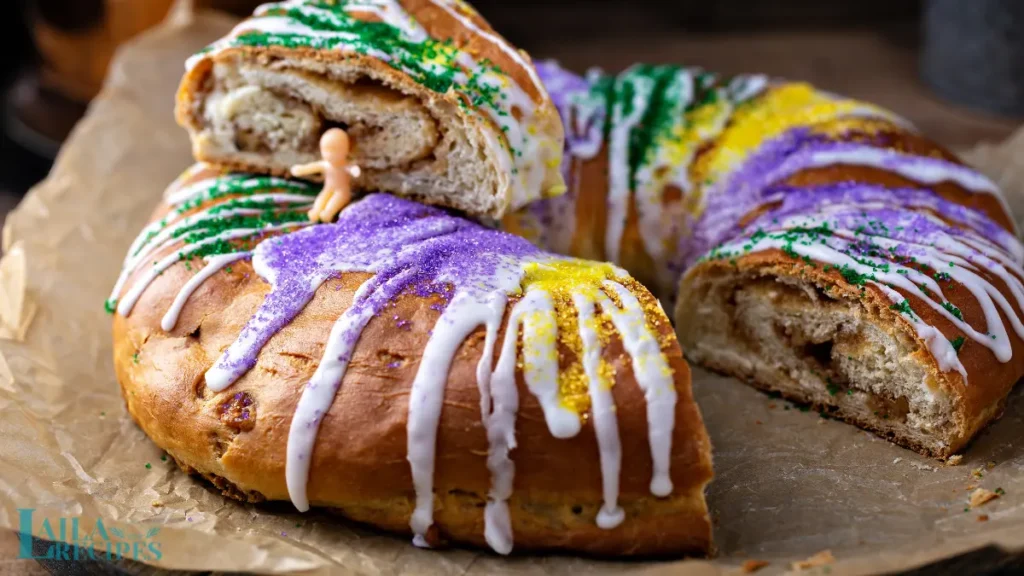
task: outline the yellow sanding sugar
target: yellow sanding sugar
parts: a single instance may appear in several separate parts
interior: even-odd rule
[[[590,298],[596,297],[604,280],[617,278],[620,273],[613,265],[574,259],[559,258],[524,264],[523,290],[543,290],[551,296],[554,305],[556,326],[550,331],[542,330],[537,338],[558,338],[558,342],[567,355],[559,354],[559,392],[562,405],[578,414],[584,414],[590,407],[589,384],[580,360],[583,354],[582,341],[579,334],[578,313],[573,303],[573,294],[582,294]],[[596,320],[594,327],[602,341],[606,341],[610,327],[606,322]],[[530,366],[523,366],[524,371],[536,369]]]
[[[560,358],[559,391],[561,402],[567,408],[578,414],[586,413],[590,405],[589,383],[581,362],[583,354],[582,340],[579,334],[578,316],[570,295],[565,292],[553,295],[559,342],[569,353],[565,356]]]
[[[527,263],[523,265],[524,275],[522,285],[525,289],[536,288],[544,290],[553,296],[560,295],[569,296],[573,293],[582,293],[593,296],[605,280],[617,278],[620,273],[616,267],[610,264],[567,258],[553,258],[549,260]]]
[[[648,197],[648,201],[660,205],[665,204],[665,188],[672,184],[679,186],[684,195],[680,199],[683,211],[695,218],[700,216],[699,210],[704,204],[689,197],[700,193],[700,187],[687,187],[687,172],[698,150],[703,143],[718,136],[724,127],[732,110],[730,103],[724,99],[696,107],[682,115],[679,119],[665,135],[659,137],[655,147],[658,155],[652,166],[649,185],[657,192]]]
[[[836,119],[813,126],[810,132],[824,136],[843,137],[855,133],[867,136],[872,136],[886,130],[894,130],[894,124],[877,118],[855,116]]]
[[[729,172],[765,142],[777,137],[794,128],[807,127],[848,115],[888,115],[883,109],[856,100],[832,98],[804,83],[791,83],[774,88],[761,97],[738,109],[734,115],[729,126],[722,134],[713,150],[699,158],[695,166],[695,176],[698,183],[717,179]]]
[[[588,301],[605,300],[622,310],[624,303],[622,299],[614,290],[603,288],[605,281],[613,280],[624,287],[637,298],[643,312],[636,321],[644,323],[654,335],[662,349],[667,349],[674,345],[673,330],[664,328],[669,321],[659,302],[636,282],[614,265],[569,258],[553,258],[523,265],[522,289],[526,292],[540,289],[550,295],[554,309],[554,323],[545,312],[529,313],[523,321],[532,324],[530,332],[536,341],[533,349],[552,349],[551,342],[557,338],[559,399],[562,405],[577,414],[585,415],[590,408],[590,383],[582,364],[583,346],[580,334],[579,313],[573,301],[574,295],[583,295]],[[588,327],[596,333],[602,349],[613,342],[617,333],[614,325],[606,310],[600,310],[590,318]],[[602,358],[597,369],[598,386],[608,389],[614,385],[616,378],[616,367]],[[526,373],[537,368],[521,362],[520,367]]]
[[[556,341],[559,332],[557,320],[553,322],[547,314],[539,310],[526,313],[522,319],[524,326],[529,326],[530,330],[523,330],[523,346],[536,350],[545,350],[553,357],[542,358],[546,362],[558,362]],[[543,377],[538,371],[538,367],[532,363],[520,361],[520,366],[528,381],[537,380]]]

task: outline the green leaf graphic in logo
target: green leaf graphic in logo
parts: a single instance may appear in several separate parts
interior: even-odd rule
[[[123,532],[120,528],[114,527],[110,527],[110,532],[116,536],[116,537],[124,539],[123,538],[125,537]]]
[[[148,530],[145,536],[145,540],[151,538],[157,534],[161,528],[157,527],[153,527]]]

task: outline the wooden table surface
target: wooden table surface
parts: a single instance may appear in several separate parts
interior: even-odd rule
[[[836,33],[799,33],[681,38],[677,35],[657,34],[639,39],[620,38],[564,42],[554,35],[529,47],[535,59],[556,58],[569,68],[581,72],[594,63],[610,71],[620,70],[634,62],[682,62],[725,73],[761,72],[797,80],[806,80],[825,89],[885,106],[911,120],[921,131],[953,149],[963,149],[982,142],[1002,141],[1024,123],[1024,119],[1002,118],[953,105],[936,98],[918,79],[916,45],[906,34],[889,34],[879,31]],[[0,575],[48,573],[31,561],[17,559],[17,537],[12,533],[0,531]],[[20,191],[0,190],[0,221],[19,199]]]

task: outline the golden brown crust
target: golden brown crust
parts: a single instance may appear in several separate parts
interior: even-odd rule
[[[241,46],[224,49],[210,58],[201,60],[183,76],[176,95],[175,117],[179,125],[193,132],[202,131],[205,122],[200,116],[199,105],[211,88],[212,72],[215,64],[236,59],[268,65],[275,60],[303,60],[327,64],[348,63],[364,71],[367,76],[392,89],[427,100],[443,101],[454,107],[459,106],[459,97],[453,92],[442,94],[432,91],[381,61],[368,56],[334,50],[319,50],[303,47],[286,48],[279,46],[268,46],[260,47]],[[257,173],[268,173],[282,177],[290,177],[289,171],[278,168],[271,168],[263,164],[233,162],[229,159],[200,157],[200,149],[194,148],[196,160],[213,162],[233,170]],[[549,104],[538,111],[539,117],[546,118],[549,123],[557,120],[557,113]],[[477,126],[486,120],[472,116],[464,116],[465,121]]]
[[[278,59],[289,59],[306,60],[324,63],[350,63],[365,71],[367,75],[387,86],[403,93],[417,96],[426,100],[443,100],[454,106],[459,106],[459,98],[454,92],[444,93],[433,92],[403,73],[372,57],[335,50],[320,50],[304,47],[287,48],[279,46],[265,46],[261,47],[239,46],[224,49],[210,58],[201,60],[184,75],[179,85],[176,96],[175,117],[180,126],[193,130],[201,130],[202,120],[198,115],[197,104],[210,88],[209,83],[214,64],[218,61],[226,61],[236,58],[268,64]],[[561,122],[550,100],[545,98],[537,101],[539,107],[536,113],[540,123],[545,128],[561,132]],[[476,122],[484,121],[475,117],[467,116],[467,121]]]
[[[164,271],[144,292],[129,316],[113,319],[115,369],[130,413],[150,438],[186,468],[211,480],[228,496],[251,501],[289,499],[284,472],[288,429],[301,391],[314,372],[333,324],[347,307],[366,274],[349,273],[326,282],[299,315],[266,344],[255,367],[221,394],[206,389],[204,374],[261,303],[269,288],[245,260],[211,277],[193,293],[171,332],[160,329],[162,314],[191,274],[181,262]],[[616,369],[613,392],[622,444],[621,504],[628,515],[622,526],[608,532],[597,527],[594,519],[602,501],[601,476],[596,439],[588,418],[578,436],[561,441],[551,436],[537,401],[517,372],[520,403],[516,427],[517,446],[510,455],[516,467],[514,492],[509,502],[517,550],[562,549],[601,554],[705,554],[712,538],[703,492],[712,475],[709,440],[690,390],[690,373],[666,318],[657,324],[678,392],[671,464],[672,496],[661,500],[649,494],[652,469],[644,394],[633,377],[631,360],[614,334],[602,349],[602,358]],[[373,318],[363,331],[340,390],[322,423],[314,450],[308,493],[313,506],[335,508],[350,518],[389,530],[407,532],[414,496],[406,445],[408,394],[430,331],[439,316],[434,299],[409,294],[399,297],[387,314]],[[437,443],[435,519],[438,539],[483,545],[483,507],[492,480],[486,466],[488,444],[481,420],[476,368],[484,342],[482,328],[462,343],[449,374]],[[626,282],[631,291],[650,304],[653,298],[634,282]],[[399,328],[391,318],[394,314],[410,323]],[[154,219],[162,218],[166,208],[156,211]]]
[[[927,346],[907,319],[892,307],[892,301],[875,285],[868,283],[861,287],[849,283],[837,269],[825,271],[820,262],[812,266],[777,249],[769,249],[749,253],[730,260],[707,260],[689,270],[683,280],[683,292],[701,278],[732,274],[780,278],[789,277],[828,290],[829,297],[856,302],[881,325],[890,326],[918,344],[918,350],[912,355],[914,360],[929,367],[926,383],[953,398],[955,434],[940,451],[893,436],[892,432],[873,426],[868,422],[848,420],[886,436],[911,449],[930,456],[947,457],[963,449],[978,432],[1001,414],[1009,392],[1024,373],[1024,343],[1013,330],[1009,331],[1014,353],[1013,358],[1005,363],[997,360],[991,350],[968,340],[959,353],[959,359],[968,373],[967,384],[958,372],[942,371]],[[954,325],[923,302],[917,293],[896,288],[898,292],[910,301],[911,308],[921,321],[936,327],[946,335],[958,332]],[[964,289],[946,291],[949,301],[959,308],[967,322],[984,322],[979,303]],[[748,382],[768,391],[784,393],[791,400],[804,402],[807,398],[791,394],[787,389],[748,378]],[[681,298],[675,313],[677,325],[687,321],[686,298]],[[988,277],[1001,291],[1009,295],[1009,290],[1000,279]],[[731,373],[736,372],[728,366],[707,366],[716,370]],[[828,410],[829,406],[817,405],[814,407]]]
[[[939,452],[898,439],[902,445],[943,457],[963,448],[973,436],[1000,413],[1007,394],[1024,372],[1024,347],[1014,330],[1008,330],[1014,353],[1010,362],[999,362],[991,350],[967,339],[958,358],[968,373],[968,386],[957,372],[942,372],[907,320],[888,308],[893,302],[869,285],[867,302],[878,312],[880,321],[893,326],[920,343],[919,360],[931,366],[930,377],[955,398],[957,436]],[[798,187],[856,182],[894,188],[927,188],[949,201],[978,210],[1007,230],[1013,230],[1013,220],[995,195],[970,191],[952,181],[924,185],[879,167],[839,164],[802,170],[772,184]],[[598,153],[588,159],[572,158],[569,184],[574,190],[575,229],[568,253],[595,259],[605,259],[605,232],[608,216],[609,162],[606,144]],[[797,126],[831,141],[851,142],[964,164],[956,155],[927,138],[885,119],[850,117]],[[815,272],[776,249],[741,256],[734,264],[724,261],[706,261],[687,273],[687,277],[708,276],[727,272],[799,277],[848,295],[852,289],[859,294],[859,287],[853,287],[836,271],[824,272],[820,262]],[[620,243],[620,261],[633,275],[649,286],[657,286],[657,266],[648,254],[640,234],[640,224],[631,201]],[[701,180],[701,167],[712,155],[724,153],[717,138],[700,145],[689,167],[693,189],[685,194],[665,193],[662,200],[667,212],[710,192],[709,183]],[[951,341],[961,333],[955,326],[924,303],[919,294],[899,290],[923,322],[935,326]],[[984,327],[986,323],[979,304],[966,288],[959,286],[945,292],[948,301],[962,312],[965,321],[975,327]],[[696,282],[681,280],[679,301],[675,316],[677,326],[685,326],[688,311],[681,306],[697,304],[684,293]],[[1011,304],[1018,319],[1024,317],[1010,289],[994,275],[984,271],[979,274],[994,285]],[[757,207],[737,222],[743,226],[777,205],[768,204]],[[728,373],[743,376],[735,366],[708,366]],[[514,217],[504,221],[511,231],[523,232]],[[999,314],[1005,326],[1011,326],[1002,309]],[[755,383],[762,388],[781,391],[762,382]],[[870,423],[857,422],[870,429]]]
[[[942,372],[908,321],[899,314],[886,309],[892,303],[873,286],[869,291],[876,299],[887,322],[899,326],[921,343],[921,357],[934,365],[934,377],[956,398],[958,437],[945,453],[931,454],[937,456],[947,456],[961,450],[976,433],[1000,414],[1006,397],[1015,384],[1024,374],[1024,344],[1014,330],[1007,330],[1014,352],[1010,361],[1001,363],[990,349],[967,341],[959,353],[959,359],[967,372],[969,384],[965,385],[961,376],[954,372]],[[785,184],[800,186],[854,181],[891,187],[927,187],[946,199],[980,211],[1008,230],[1012,230],[1012,218],[993,195],[972,192],[953,182],[942,182],[936,185],[926,186],[881,169],[843,165],[801,171],[786,179]],[[937,144],[921,136],[894,127],[875,136],[882,136],[887,146],[915,154],[938,157],[962,163],[957,157]],[[950,339],[960,333],[955,325],[924,303],[919,293],[893,287],[910,301],[910,306],[924,323],[934,326]],[[974,326],[985,326],[984,314],[977,300],[965,288],[945,290],[946,299],[960,310],[965,321]],[[752,259],[747,265],[763,267],[769,262],[778,265],[794,261],[778,250],[742,257],[740,263]],[[1024,318],[1016,299],[1003,281],[982,269],[978,274],[997,287],[1010,303],[1018,318]],[[847,291],[855,289],[834,269],[820,277],[821,283]],[[814,271],[799,265],[801,273],[814,278]],[[1003,324],[1010,327],[1009,319],[1001,309],[999,313]],[[843,138],[857,139],[857,133],[852,133]]]
[[[361,76],[428,104],[427,111],[436,116],[438,109],[449,110],[467,132],[492,134],[511,148],[506,134],[498,123],[487,114],[468,114],[464,111],[477,105],[455,90],[437,92],[383,61],[366,55],[344,50],[267,45],[218,48],[210,56],[199,59],[182,77],[176,94],[175,117],[178,124],[189,131],[193,139],[193,155],[197,161],[209,162],[233,170],[290,177],[289,167],[258,160],[249,160],[204,144],[200,136],[207,127],[202,110],[206,97],[213,89],[213,68],[217,62],[244,61],[266,67],[274,63],[296,62],[319,63],[328,68],[341,64],[361,72]],[[529,55],[512,47],[477,14],[458,3],[445,8],[433,0],[406,0],[401,3],[434,40],[449,40],[479,61],[485,61],[499,69],[518,85],[533,102],[531,138],[551,141],[555,157],[564,137],[560,117],[546,91],[534,74]],[[471,203],[438,197],[427,201],[482,216],[496,218],[503,217],[513,199],[509,198],[483,213]],[[527,190],[527,194],[556,191],[562,184],[557,165],[535,168],[544,171],[539,191]],[[389,188],[373,181],[371,169],[365,178],[354,180],[355,188],[370,186],[375,190]],[[422,199],[403,184],[386,191]],[[514,106],[510,112],[518,120],[525,112]],[[452,13],[467,19],[477,30],[463,24]],[[373,14],[359,13],[361,20],[377,20]],[[499,160],[493,160],[495,170],[501,171]],[[444,156],[445,150],[436,150],[435,155]],[[351,82],[332,77],[334,81]],[[237,30],[244,30],[244,22]],[[512,56],[517,54],[522,63]]]
[[[479,60],[488,60],[503,71],[537,103],[547,100],[547,96],[542,85],[533,81],[535,77],[531,71],[518,62],[505,50],[501,48],[500,43],[505,44],[529,65],[533,65],[529,55],[524,51],[511,48],[511,44],[495,31],[485,19],[463,2],[455,2],[446,9],[440,6],[436,0],[400,0],[402,7],[425,28],[428,35],[439,40],[451,40],[455,46],[473,55]],[[453,16],[449,10],[454,11],[470,21],[478,30],[472,30]]]

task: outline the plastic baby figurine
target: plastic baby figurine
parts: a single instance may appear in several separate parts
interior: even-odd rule
[[[331,128],[324,133],[320,140],[321,161],[293,166],[290,171],[293,176],[300,177],[316,174],[323,174],[324,184],[308,214],[311,221],[330,222],[350,202],[352,197],[351,180],[360,176],[361,172],[359,166],[348,164],[348,156],[350,149],[350,139],[346,132],[339,128]]]

